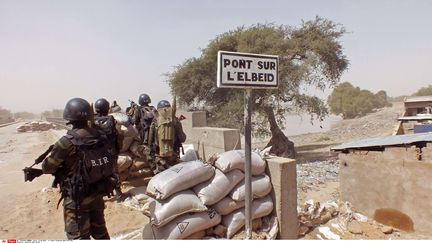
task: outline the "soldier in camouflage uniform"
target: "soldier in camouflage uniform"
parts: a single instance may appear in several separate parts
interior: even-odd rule
[[[119,202],[123,201],[126,197],[121,190],[120,181],[118,173],[118,169],[117,160],[120,149],[118,138],[118,135],[116,127],[116,121],[112,115],[108,115],[110,107],[109,103],[105,98],[101,98],[96,101],[94,105],[96,114],[94,119],[95,127],[103,131],[107,136],[110,146],[111,152],[115,157],[114,173],[119,183],[114,190],[116,194],[116,201]]]
[[[54,145],[54,147],[50,154],[42,163],[42,169],[45,174],[53,174],[57,177],[55,180],[59,183],[63,201],[65,230],[68,239],[90,239],[90,236],[95,239],[110,239],[105,223],[104,214],[104,203],[103,196],[112,193],[114,186],[114,182],[107,177],[89,185],[85,193],[70,193],[73,187],[71,178],[75,178],[79,167],[82,163],[79,155],[81,152],[79,146],[76,145],[77,138],[95,141],[102,136],[100,131],[89,127],[88,124],[93,115],[92,110],[89,103],[83,99],[79,98],[73,98],[66,105],[63,116],[74,127],[68,131],[68,135],[61,137]],[[96,164],[101,167],[109,165],[108,169],[112,170],[113,159],[104,157],[105,164]],[[103,156],[109,156],[107,147],[100,148],[105,151]]]
[[[150,127],[150,142],[152,150],[153,160],[151,164],[154,175],[155,174],[159,173],[168,168],[180,162],[180,148],[182,148],[182,144],[186,139],[186,135],[183,130],[180,120],[175,115],[169,102],[164,99],[157,104],[157,115]]]
[[[143,152],[143,157],[152,164],[153,162],[153,157],[151,153],[151,150],[149,142],[149,135],[150,127],[153,121],[157,111],[156,111],[155,107],[150,105],[151,101],[150,96],[144,93],[139,96],[138,102],[140,106],[135,110],[133,119],[132,119],[135,126],[139,132],[141,141],[140,140],[140,144],[144,147]]]

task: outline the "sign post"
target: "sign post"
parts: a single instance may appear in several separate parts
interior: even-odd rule
[[[278,56],[220,51],[218,53],[217,88],[241,88],[245,89],[244,94],[244,115],[245,137],[245,188],[245,218],[246,239],[252,239],[252,213],[251,208],[252,204],[251,165],[251,125],[252,103],[252,89],[278,89]]]

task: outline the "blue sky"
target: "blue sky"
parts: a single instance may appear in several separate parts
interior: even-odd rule
[[[81,96],[91,102],[102,96],[110,100],[116,99],[124,109],[129,98],[136,100],[140,93],[149,93],[155,105],[160,99],[170,99],[169,88],[163,75],[188,58],[200,55],[200,51],[217,35],[243,25],[247,26],[266,22],[298,26],[302,20],[312,20],[318,15],[343,25],[350,32],[341,39],[345,54],[350,61],[349,69],[344,73],[342,80],[372,91],[386,90],[389,96],[411,94],[421,87],[431,84],[432,65],[432,1],[340,1],[336,0],[308,1],[185,0],[181,1],[89,0],[36,0],[32,1],[12,0],[0,0],[0,83],[1,87],[0,106],[15,111],[28,111],[37,112],[54,108],[62,108],[68,99]]]

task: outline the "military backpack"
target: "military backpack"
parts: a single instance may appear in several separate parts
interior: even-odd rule
[[[78,162],[72,174],[64,181],[62,190],[63,196],[69,196],[73,198],[73,200],[80,201],[85,195],[89,195],[95,193],[99,193],[103,195],[111,195],[116,183],[113,179],[115,178],[114,173],[115,158],[110,151],[110,147],[108,140],[104,134],[99,134],[93,137],[82,137],[73,130],[69,130],[66,136],[74,144],[78,158]],[[93,131],[95,131],[99,133],[98,129]]]

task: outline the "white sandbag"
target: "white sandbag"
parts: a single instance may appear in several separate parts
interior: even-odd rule
[[[139,201],[141,200],[145,200],[149,199],[149,196],[145,194],[146,192],[146,186],[142,186],[140,187],[134,187],[128,191],[127,192],[126,194],[128,194],[135,198]]]
[[[184,162],[198,160],[198,157],[193,144],[183,144],[183,150],[180,151],[180,160]]]
[[[225,197],[214,205],[212,207],[221,215],[227,215],[238,209],[243,208],[245,205],[245,201],[234,201],[231,197],[227,196],[228,197]]]
[[[143,234],[143,239],[168,239],[172,240],[179,239],[183,239],[195,233],[212,227],[218,225],[221,221],[221,216],[213,209],[208,210],[210,211],[189,214],[185,214],[176,218],[166,225],[162,227],[158,228],[149,224],[144,227]]]
[[[122,138],[120,152],[124,152],[128,151],[131,145],[134,140],[138,140],[139,134],[137,130],[134,126],[131,125],[127,127],[122,125],[120,128],[119,134]]]
[[[235,211],[231,214],[224,216],[222,220],[222,224],[227,228],[227,238],[231,238],[244,226],[245,222],[245,215],[244,208]],[[273,203],[271,197],[267,195],[267,197],[259,199],[253,200],[251,210],[252,219],[257,219],[269,215],[273,210]]]
[[[122,125],[127,127],[128,126],[131,124],[130,121],[129,117],[124,113],[118,112],[114,112],[116,113],[111,113],[108,115],[112,115],[118,124]]]
[[[205,205],[212,205],[216,203],[222,199],[229,194],[232,189],[244,178],[244,174],[239,170],[233,170],[224,174],[221,170],[216,169],[215,174],[212,179],[198,185],[193,188],[193,189],[196,194],[201,200]]]
[[[181,191],[174,194],[165,200],[156,200],[149,205],[150,217],[150,222],[155,226],[160,227],[165,225],[175,218],[186,213],[200,212],[207,211],[207,208],[193,192],[192,190],[184,190],[186,191]]]
[[[223,153],[219,155],[215,163],[216,167],[225,173],[235,169],[238,169],[244,172],[245,162],[245,155],[244,150],[232,150]],[[251,175],[259,175],[264,173],[266,166],[266,162],[261,158],[259,154],[252,152],[251,157]]]
[[[167,169],[156,175],[149,181],[147,189],[147,193],[157,199],[166,199],[171,195],[175,193],[192,187],[210,179],[215,173],[215,168],[209,164],[205,163],[201,161],[197,160],[198,161],[183,162],[176,165]]]
[[[132,163],[132,159],[129,153],[122,153],[118,155],[117,163],[118,167],[118,173],[123,172],[127,170],[131,167]]]
[[[272,188],[271,182],[269,177],[265,174],[260,175],[252,177],[252,194],[253,198],[261,198],[267,195],[271,192]],[[245,199],[245,184],[244,180],[238,184],[237,185],[230,193],[230,197],[234,200],[239,201],[244,201]]]

